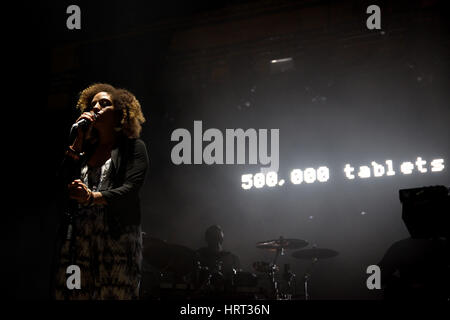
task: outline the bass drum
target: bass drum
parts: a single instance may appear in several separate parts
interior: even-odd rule
[[[233,276],[231,289],[232,289],[231,296],[235,299],[250,300],[254,300],[265,299],[265,290],[261,286],[261,282],[259,278],[256,274],[250,272],[242,271],[237,271]]]

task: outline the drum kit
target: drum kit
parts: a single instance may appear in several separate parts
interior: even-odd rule
[[[220,260],[214,268],[202,265],[197,252],[187,247],[170,243],[153,237],[144,237],[143,249],[144,265],[143,284],[141,288],[141,295],[143,299],[156,299],[160,300],[169,299],[222,299],[289,300],[301,299],[309,300],[308,285],[313,266],[320,260],[327,259],[337,256],[338,252],[330,249],[313,247],[309,249],[303,249],[310,244],[305,240],[279,237],[278,239],[258,242],[256,248],[275,253],[272,261],[258,261],[253,263],[253,268],[256,273],[233,269],[231,274],[224,272]],[[303,292],[297,295],[296,274],[290,269],[290,265],[285,263],[282,269],[278,262],[281,256],[285,255],[286,251],[293,251],[290,257],[310,262],[303,276]],[[153,274],[153,277],[148,277],[148,274]]]

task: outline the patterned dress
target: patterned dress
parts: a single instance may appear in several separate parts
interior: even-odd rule
[[[138,299],[141,274],[142,250],[142,234],[140,226],[127,226],[119,238],[113,238],[110,234],[106,216],[105,206],[99,205],[84,206],[79,205],[78,212],[72,223],[72,233],[73,241],[67,240],[62,245],[56,277],[55,299],[81,300]],[[96,168],[83,167],[81,171],[81,180],[93,191],[99,191],[111,189],[110,173],[111,169],[111,158],[103,166]],[[68,289],[66,282],[71,273],[66,274],[66,270],[69,265],[77,265],[81,272],[81,289]]]

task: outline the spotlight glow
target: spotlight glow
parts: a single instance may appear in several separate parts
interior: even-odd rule
[[[292,58],[290,57],[286,58],[276,59],[271,60],[271,63],[280,63],[285,62],[292,61]]]

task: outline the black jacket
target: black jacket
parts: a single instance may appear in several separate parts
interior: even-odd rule
[[[124,137],[119,142],[117,148],[113,149],[111,153],[112,169],[111,173],[112,189],[105,191],[100,191],[107,202],[107,218],[110,230],[113,235],[118,236],[122,233],[123,227],[131,225],[139,225],[141,222],[141,209],[140,204],[139,191],[145,179],[149,161],[145,144],[141,139],[129,139]],[[86,163],[87,159],[82,159],[75,161],[69,157],[65,157],[59,174],[64,194],[62,197],[65,201],[63,207],[67,208],[72,200],[68,200],[67,191],[67,185],[75,179],[79,179],[82,166]]]

